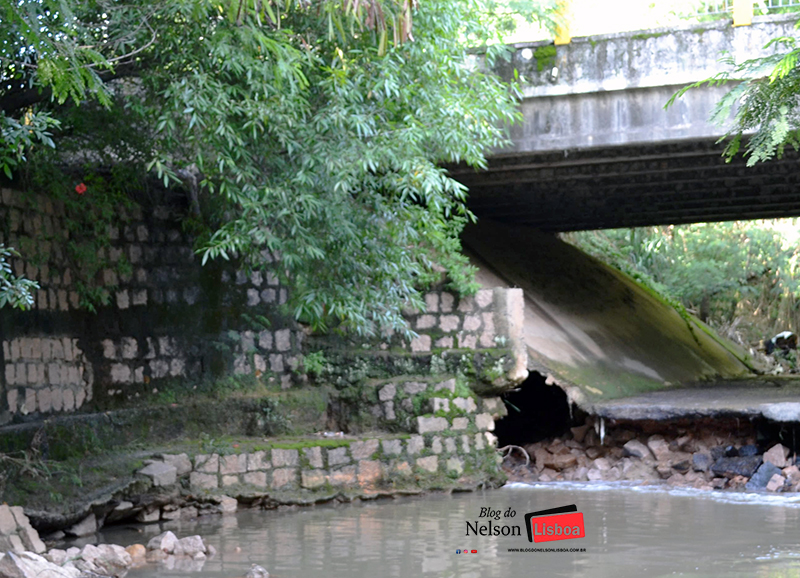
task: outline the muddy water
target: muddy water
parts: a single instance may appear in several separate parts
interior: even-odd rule
[[[180,536],[199,532],[219,551],[216,557],[201,564],[179,564],[172,569],[157,565],[132,572],[128,578],[202,576],[228,578],[242,576],[253,562],[266,567],[274,578],[325,576],[331,578],[438,576],[471,578],[524,576],[609,577],[705,576],[800,578],[800,497],[792,496],[722,493],[560,482],[530,486],[516,484],[492,492],[418,497],[281,511],[243,511],[234,516],[212,518],[170,527]],[[523,517],[525,513],[574,503],[584,515],[586,538],[549,543],[554,547],[585,548],[585,552],[509,552],[510,548],[542,547],[528,542]],[[517,515],[492,524],[519,525],[521,537],[467,536],[467,521],[475,524],[482,508],[505,511],[509,506]],[[125,544],[144,540],[159,529],[157,525],[142,533],[124,529],[104,532],[105,540]],[[458,549],[478,552],[457,555]]]

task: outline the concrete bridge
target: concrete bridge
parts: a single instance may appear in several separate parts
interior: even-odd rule
[[[522,107],[525,123],[513,130],[514,147],[495,153],[486,172],[456,167],[451,171],[470,188],[469,205],[481,220],[466,230],[462,240],[484,287],[507,286],[523,288],[525,305],[522,327],[530,379],[543,379],[562,388],[571,402],[594,414],[613,419],[663,419],[729,416],[800,422],[800,380],[780,380],[760,378],[752,357],[685,312],[679,311],[629,278],[542,231],[548,232],[800,215],[800,165],[797,154],[747,169],[742,158],[726,163],[716,142],[725,131],[707,120],[726,87],[694,89],[666,111],[663,106],[678,89],[724,70],[718,59],[725,50],[738,62],[763,55],[763,46],[773,37],[792,34],[796,14],[755,18],[751,26],[735,27],[720,21],[683,28],[573,39],[570,44],[555,47],[543,43],[518,46],[512,61],[501,71],[508,77],[516,67],[525,80]]]
[[[523,79],[523,125],[512,128],[513,147],[496,153],[490,160],[488,171],[479,172],[456,166],[452,173],[470,189],[470,207],[478,216],[552,232],[800,215],[800,164],[794,151],[782,159],[747,169],[741,156],[729,164],[721,157],[722,145],[716,143],[725,128],[709,124],[710,112],[728,87],[693,89],[665,111],[664,104],[680,88],[730,68],[718,61],[725,51],[738,62],[764,54],[763,46],[775,36],[792,35],[797,13],[755,17],[751,25],[734,27],[726,20],[678,28],[577,38],[565,45],[534,43],[517,45],[511,62],[498,66],[499,72],[509,79],[516,67]]]

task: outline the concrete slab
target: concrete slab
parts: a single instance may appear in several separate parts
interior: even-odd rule
[[[556,238],[529,228],[483,220],[465,230],[463,242],[470,259],[479,269],[477,279],[485,287],[520,287],[524,293],[524,338],[528,355],[528,368],[548,377],[548,382],[561,386],[573,402],[586,410],[599,401],[633,396],[652,391],[670,391],[681,385],[753,377],[753,372],[743,350],[720,337],[694,317],[676,308],[629,277]]]
[[[727,381],[661,390],[615,400],[600,401],[591,405],[590,411],[604,418],[622,420],[668,420],[672,419],[740,417],[748,419],[760,417],[779,422],[800,422],[800,377],[783,377],[779,378],[764,378],[736,381]]]

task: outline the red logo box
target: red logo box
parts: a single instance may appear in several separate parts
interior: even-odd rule
[[[581,538],[585,537],[584,519],[582,513],[573,513],[535,518],[529,522],[533,525],[532,532],[535,543]]]
[[[585,531],[583,514],[577,511],[576,504],[525,514],[526,529],[529,541],[537,543],[570,539],[585,538]]]

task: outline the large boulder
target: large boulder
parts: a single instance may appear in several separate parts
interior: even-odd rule
[[[25,552],[18,554],[12,552],[8,552],[0,558],[0,575],[4,578],[79,578],[82,572],[76,568],[64,567],[59,566],[50,562],[40,555],[30,552]]]
[[[736,476],[752,477],[758,468],[762,461],[760,456],[750,456],[746,457],[722,457],[717,459],[710,469],[715,476],[723,476],[728,478],[732,478]]]

